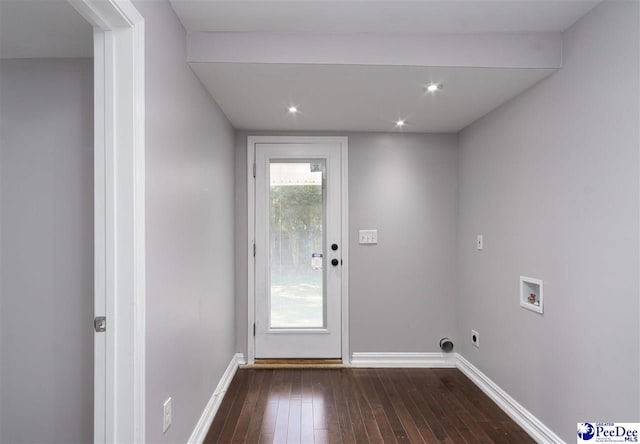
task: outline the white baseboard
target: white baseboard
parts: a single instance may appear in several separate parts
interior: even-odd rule
[[[473,382],[488,396],[538,443],[549,444],[564,444],[564,441],[532,414],[472,364],[459,354],[457,354],[456,367],[463,373]]]
[[[240,365],[244,364],[244,358],[241,353],[237,353],[232,358],[229,364],[207,404],[187,443],[190,444],[202,444],[212,423],[216,413],[219,408],[223,398],[236,372]]]
[[[360,353],[353,353],[351,363],[351,367],[372,368],[456,368],[456,353],[417,353],[413,352],[399,353],[375,353],[362,352]]]

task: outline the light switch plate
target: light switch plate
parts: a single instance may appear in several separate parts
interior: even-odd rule
[[[172,419],[172,399],[170,396],[163,404],[163,432],[164,434],[168,430],[171,425]]]
[[[476,243],[477,250],[483,250],[483,235],[479,234],[477,236],[477,245]]]
[[[377,244],[378,242],[377,230],[359,230],[359,244]]]

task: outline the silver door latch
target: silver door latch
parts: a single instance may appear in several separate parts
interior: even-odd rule
[[[105,332],[106,330],[106,317],[102,316],[99,316],[94,318],[94,328],[96,332]]]

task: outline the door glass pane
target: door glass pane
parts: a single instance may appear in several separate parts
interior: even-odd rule
[[[325,168],[325,160],[296,161],[292,162],[274,161],[270,163],[269,235],[270,243],[270,328],[321,328],[325,326],[324,279],[324,259],[323,242],[324,208],[323,175]]]

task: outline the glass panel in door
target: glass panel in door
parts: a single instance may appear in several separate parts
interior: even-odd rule
[[[325,215],[324,174],[326,164],[325,160],[298,160],[292,161],[270,160],[269,167],[269,230],[270,283],[268,287],[270,306],[270,329],[287,329],[322,328],[326,327],[325,269],[324,234]]]

